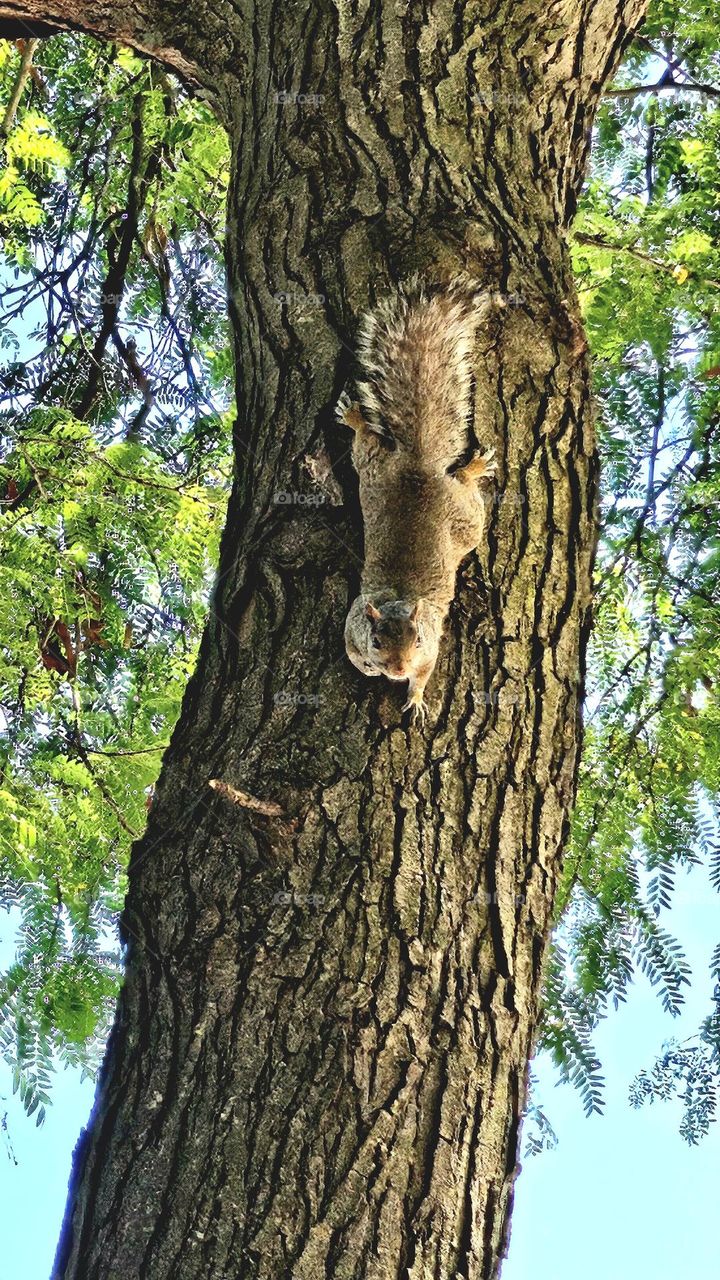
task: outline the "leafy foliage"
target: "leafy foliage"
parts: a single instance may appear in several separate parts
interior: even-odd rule
[[[558,1144],[558,1139],[550,1121],[540,1105],[533,1100],[537,1087],[537,1080],[531,1069],[529,1084],[529,1099],[526,1106],[523,1127],[523,1135],[525,1139],[524,1155],[529,1157],[540,1154],[541,1152],[555,1149]]]
[[[563,1075],[578,1079],[586,1109],[595,1108],[601,1097],[590,1036],[609,1006],[625,1000],[629,983],[640,973],[648,977],[671,1016],[679,1013],[690,974],[679,947],[659,919],[671,906],[676,869],[704,862],[719,888],[720,678],[720,261],[717,200],[720,129],[718,36],[703,4],[658,3],[599,115],[593,171],[576,224],[576,267],[602,407],[600,430],[604,477],[601,542],[597,575],[596,622],[590,657],[585,739],[579,797],[560,905],[560,925],[549,970],[542,1044],[552,1051]],[[702,1048],[667,1051],[661,1069],[634,1086],[633,1099],[659,1095],[675,1070],[693,1093],[682,1131],[690,1141],[705,1130],[710,1110],[696,1102],[717,1064],[701,1031]]]
[[[680,1045],[675,1039],[668,1042],[650,1071],[644,1070],[638,1073],[630,1088],[630,1102],[636,1108],[656,1100],[667,1100],[675,1095],[682,1102],[683,1110],[680,1132],[689,1144],[695,1144],[708,1132],[710,1124],[715,1120],[718,1106],[718,1081],[720,1077],[720,945],[714,951],[711,963],[711,973],[715,981],[712,1012],[703,1022],[696,1037]]]
[[[7,287],[0,323],[0,379],[0,543],[0,895],[19,922],[17,958],[0,983],[0,1045],[29,1114],[42,1121],[55,1063],[94,1067],[106,1035],[119,975],[115,926],[130,842],[142,829],[154,781],[192,667],[214,567],[228,479],[228,364],[220,242],[228,149],[223,134],[201,107],[185,99],[165,77],[130,54],[64,36],[39,47],[31,95],[8,137],[0,179],[0,219],[6,239],[0,272]],[[17,72],[17,54],[3,45],[0,71],[7,98]]]

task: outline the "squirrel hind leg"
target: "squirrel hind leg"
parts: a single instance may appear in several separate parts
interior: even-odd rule
[[[358,402],[352,400],[345,391],[340,397],[336,406],[335,414],[338,421],[352,430],[358,440],[363,442],[370,454],[383,450],[389,452],[394,452],[396,448],[396,441],[393,435],[387,430],[381,430],[366,419]]]
[[[368,425],[363,416],[360,406],[357,402],[352,402],[347,392],[343,392],[338,400],[335,411],[336,418],[342,424],[354,431],[368,430]]]
[[[484,455],[476,453],[466,465],[454,472],[454,477],[462,483],[474,483],[481,478],[495,475],[497,471],[497,462],[495,458],[495,450],[491,449]]]

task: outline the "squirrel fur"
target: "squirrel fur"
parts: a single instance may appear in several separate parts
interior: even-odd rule
[[[345,630],[346,651],[353,664],[366,675],[408,681],[408,699],[404,708],[422,723],[426,714],[424,691],[437,660],[443,624],[453,598],[458,564],[480,543],[485,525],[485,506],[478,480],[495,472],[492,453],[468,455],[473,386],[472,357],[477,328],[493,305],[492,295],[464,277],[450,286],[427,288],[415,280],[363,317],[357,351],[363,377],[357,383],[358,403],[343,394],[336,414],[354,433],[352,457],[358,475],[365,541],[365,555],[360,594],[349,609]]]

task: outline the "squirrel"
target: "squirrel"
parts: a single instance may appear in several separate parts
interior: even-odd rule
[[[485,524],[485,504],[478,481],[495,473],[494,450],[468,456],[473,385],[472,358],[476,330],[494,303],[502,306],[502,300],[465,276],[449,285],[424,286],[416,278],[364,316],[360,327],[357,353],[363,376],[357,385],[358,402],[343,393],[335,410],[339,420],[353,431],[352,459],[358,475],[366,545],[360,595],[353,601],[346,619],[345,642],[348,657],[363,674],[408,682],[405,706],[413,721],[423,724],[428,713],[423,694],[437,662],[442,629],[454,594],[458,565],[481,541]]]

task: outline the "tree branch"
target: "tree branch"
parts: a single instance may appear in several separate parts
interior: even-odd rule
[[[28,39],[24,44],[17,78],[0,127],[0,137],[7,138],[12,130],[18,108],[26,83],[30,76],[34,52],[39,42],[37,39]]]
[[[631,99],[637,96],[655,94],[666,91],[679,91],[699,93],[709,96],[720,98],[720,88],[704,83],[684,83],[673,80],[665,80],[653,84],[618,88],[606,90],[603,96],[620,99]]]
[[[69,30],[82,32],[131,47],[165,65],[191,85],[202,87],[217,106],[222,102],[222,73],[238,66],[238,50],[242,39],[241,20],[235,12],[236,32],[230,30],[234,11],[232,7],[206,0],[190,5],[174,0],[101,0],[98,4],[91,0],[0,0],[0,38],[35,38]]]

